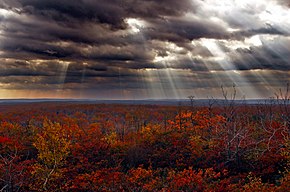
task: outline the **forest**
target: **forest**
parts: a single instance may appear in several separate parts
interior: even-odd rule
[[[202,191],[213,192],[236,191],[290,191],[290,110],[289,99],[273,99],[263,103],[250,105],[242,104],[237,104],[230,99],[225,100],[224,104],[216,104],[214,100],[210,100],[206,106],[196,106],[192,97],[191,104],[183,106],[139,105],[117,104],[89,104],[57,102],[53,103],[0,104],[0,191],[93,191]]]

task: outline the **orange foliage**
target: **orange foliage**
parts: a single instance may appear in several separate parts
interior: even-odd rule
[[[0,189],[8,191],[68,191],[215,191],[219,192],[228,191],[287,191],[290,187],[289,119],[279,107],[263,106],[256,106],[206,107],[158,106],[119,105],[67,104],[61,103],[52,105],[44,103],[33,105],[7,106],[5,111],[0,113]]]

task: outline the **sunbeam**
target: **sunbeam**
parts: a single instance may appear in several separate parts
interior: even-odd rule
[[[105,1],[101,3],[89,0],[85,1],[65,1],[59,5],[48,0],[36,1],[6,0],[0,2],[0,81],[1,89],[5,89],[5,97],[16,97],[16,92],[23,93],[23,97],[31,97],[36,96],[80,98],[135,99],[166,98],[187,98],[189,93],[202,98],[219,96],[216,90],[222,85],[229,87],[234,83],[240,94],[252,97],[263,98],[270,91],[289,82],[290,58],[290,9],[288,0],[225,0],[143,1],[139,0],[118,2],[114,1]]]
[[[232,83],[232,84],[236,85],[237,90],[244,96],[249,91],[258,97],[259,97],[259,95],[255,89],[249,82],[248,80],[243,77],[232,62],[230,58],[220,47],[216,42],[216,40],[210,39],[201,39],[201,43],[212,53],[214,62],[218,64],[221,68],[222,69],[224,74],[229,78]],[[254,38],[250,43],[254,44],[254,43],[258,44],[258,40]],[[243,87],[244,87],[248,88],[247,89],[246,91]],[[225,84],[221,81],[221,85]]]
[[[148,95],[155,99],[166,98],[167,98],[168,95],[166,94],[164,90],[166,90],[165,83],[163,79],[164,78],[162,74],[160,74],[160,70],[152,68],[153,69],[146,68],[148,69],[144,69],[140,70],[144,76],[144,84],[146,88],[147,92]]]
[[[64,61],[58,61],[61,65],[60,64],[60,68],[59,72],[60,70],[59,79],[59,84],[58,88],[60,92],[62,92],[65,84],[65,80],[67,75],[67,71],[70,64],[70,62]]]

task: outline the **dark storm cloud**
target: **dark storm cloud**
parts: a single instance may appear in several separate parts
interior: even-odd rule
[[[218,42],[216,43],[218,51],[222,53],[220,61],[215,60],[215,52],[211,55],[204,56],[203,59],[197,59],[198,63],[205,63],[208,70],[220,71],[239,70],[245,71],[246,70],[257,70],[255,69],[274,71],[289,71],[290,69],[289,57],[290,53],[290,42],[288,37],[281,36],[277,36],[273,37],[269,34],[263,35],[258,38],[259,43],[259,47],[251,44],[246,47],[242,47],[234,49],[230,47],[237,42],[226,41]],[[274,39],[266,39],[270,37]],[[204,61],[206,57],[208,61]],[[250,41],[248,38],[246,41]]]
[[[186,41],[190,41],[195,39],[204,38],[215,38],[219,39],[223,38],[227,38],[229,35],[222,26],[213,22],[208,21],[201,19],[190,18],[186,19],[182,19],[173,17],[173,18],[155,20],[151,22],[150,28],[144,32],[146,37],[149,39],[155,39],[176,42],[176,43]]]
[[[17,57],[17,54],[22,53],[26,53],[28,58],[34,58],[32,57],[39,58],[49,58],[53,59],[58,58],[72,57],[75,54],[77,54],[76,50],[72,49],[74,48],[68,49],[64,49],[60,47],[48,45],[49,44],[41,44],[32,40],[31,40],[28,45],[28,42],[22,39],[15,41],[15,39],[5,39],[0,46],[2,50],[6,52],[5,56],[14,58]]]
[[[22,14],[34,15],[43,19],[53,20],[67,25],[68,27],[72,21],[72,23],[86,21],[91,21],[110,24],[111,26],[118,27],[122,27],[123,21],[121,16],[123,11],[121,7],[116,4],[112,3],[108,3],[108,1],[95,1],[83,0],[85,1],[78,0],[74,1],[66,0],[61,1],[55,0],[45,0],[41,1],[37,0],[22,0],[17,2],[18,3],[13,2],[15,7],[15,4]],[[4,1],[4,5],[8,5],[11,3],[8,1]],[[116,13],[114,14],[108,14],[110,13]]]
[[[144,19],[160,19],[159,23],[155,24],[164,26],[164,30],[159,26],[147,31],[148,39],[160,38],[164,40],[177,41],[181,41],[187,38],[194,38],[193,34],[198,33],[196,37],[200,37],[203,32],[209,33],[204,24],[198,23],[194,24],[189,22],[185,23],[181,21],[171,19],[168,23],[161,23],[164,17],[171,16],[179,16],[194,9],[192,0],[185,0],[176,2],[172,0],[152,1],[91,1],[87,0],[79,1],[72,1],[66,0],[61,2],[54,0],[41,1],[35,0],[24,0],[17,3],[8,1],[2,2],[2,6],[14,11],[19,10],[15,13],[20,14],[19,18],[6,18],[7,26],[3,29],[9,37],[31,39],[39,40],[43,42],[48,41],[57,41],[59,40],[90,44],[122,44],[133,43],[137,40],[127,35],[114,35],[115,29],[125,29],[129,27],[125,20],[127,18],[134,17]],[[174,26],[175,24],[182,25],[182,32],[178,32]],[[162,30],[161,34],[156,32]],[[111,27],[104,25],[102,24],[107,24]],[[26,15],[26,18],[21,17]]]
[[[118,1],[120,0],[96,0],[98,1],[90,0],[77,0],[73,1],[69,0],[64,0],[60,1],[56,0],[22,0],[16,1],[4,0],[2,7],[8,8],[15,10],[15,5],[20,11],[19,12],[33,15],[61,22],[77,21],[79,22],[86,21],[108,24],[113,28],[127,28],[124,19],[127,17],[138,17],[153,18],[165,16],[178,16],[184,14],[184,12],[191,11],[194,9],[193,2],[190,0],[183,0],[179,1],[171,0],[161,0],[157,1],[153,0],[144,1],[126,0]]]
[[[199,1],[194,0],[81,0],[3,0],[0,3],[0,85],[5,83],[5,88],[24,89],[66,89],[141,89],[149,86],[153,81],[162,84],[163,89],[172,89],[171,83],[190,88],[215,87],[218,79],[226,81],[232,80],[227,74],[232,70],[238,70],[246,72],[256,69],[261,69],[271,71],[289,71],[290,49],[289,38],[290,30],[286,22],[269,20],[275,13],[268,10],[265,2],[243,6],[239,6],[232,2],[231,9],[223,10],[220,6],[223,2],[216,4],[210,0]],[[256,35],[279,38],[283,36],[283,40],[276,40],[261,39],[261,45],[253,44],[249,45],[245,42]],[[285,10],[290,2],[286,0],[275,1]],[[244,46],[234,48],[231,42],[247,44],[248,48]],[[213,40],[212,44],[205,45],[204,39]],[[259,14],[264,13],[269,15],[262,20]],[[213,75],[211,71],[219,71],[220,75]],[[225,68],[223,62],[229,62]],[[157,88],[161,89],[156,85],[150,85]]]
[[[290,7],[290,0],[276,0],[277,2],[278,3],[282,5]]]
[[[268,26],[256,29],[252,29],[244,31],[242,31],[235,33],[235,37],[232,37],[238,39],[249,37],[256,35],[261,35],[265,34],[272,35],[278,35],[285,36],[290,35],[290,32],[284,32],[280,30],[278,29],[280,28],[276,28],[270,25],[266,25]]]
[[[290,70],[289,55],[288,57],[284,55],[280,52],[278,52],[269,48],[252,48],[249,50],[238,50],[239,54],[236,58],[235,56],[233,62],[236,69],[241,70],[263,69],[266,70],[277,70],[288,71]]]
[[[39,63],[41,61],[16,61],[10,60],[6,61],[1,59],[0,62],[1,62],[0,69],[0,76],[58,76],[62,71],[63,73],[62,68],[58,61],[53,60]]]
[[[1,3],[1,7],[13,11],[15,15],[4,19],[4,23],[1,29],[3,36],[0,47],[4,52],[4,57],[17,58],[24,58],[29,59],[33,58],[52,59],[60,58],[67,59],[82,59],[95,60],[107,62],[122,61],[138,61],[144,63],[152,62],[153,56],[144,55],[149,50],[142,50],[142,44],[146,41],[155,39],[163,41],[170,41],[181,44],[201,37],[220,38],[225,36],[225,30],[217,24],[199,19],[181,19],[177,17],[189,12],[193,12],[195,8],[193,1],[188,0],[178,1],[171,0],[153,1],[97,1],[83,0],[73,1],[65,0],[60,2],[55,0],[47,0],[43,1],[33,0],[11,1],[5,0]],[[139,18],[147,21],[149,27],[144,29],[142,38],[135,38],[136,36],[123,31],[130,28],[126,22],[126,19],[131,17]],[[107,44],[120,47],[119,51],[112,52],[112,49],[105,52],[100,53],[93,50],[89,53],[84,54],[81,48],[86,45],[98,47]],[[62,42],[60,41],[76,43],[74,46],[68,46],[52,45],[51,42]],[[134,46],[129,51],[125,46],[129,44]],[[136,66],[132,68],[140,68]]]

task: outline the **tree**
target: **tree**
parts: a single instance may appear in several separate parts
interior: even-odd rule
[[[36,135],[35,141],[33,144],[38,151],[38,162],[34,165],[34,169],[33,173],[35,180],[34,186],[30,186],[34,189],[36,188],[43,191],[46,191],[52,188],[53,182],[62,176],[61,168],[65,164],[65,160],[69,153],[70,146],[70,142],[67,138],[67,134],[66,130],[61,127],[59,123],[53,123],[46,119],[43,123],[43,129],[42,133]]]

